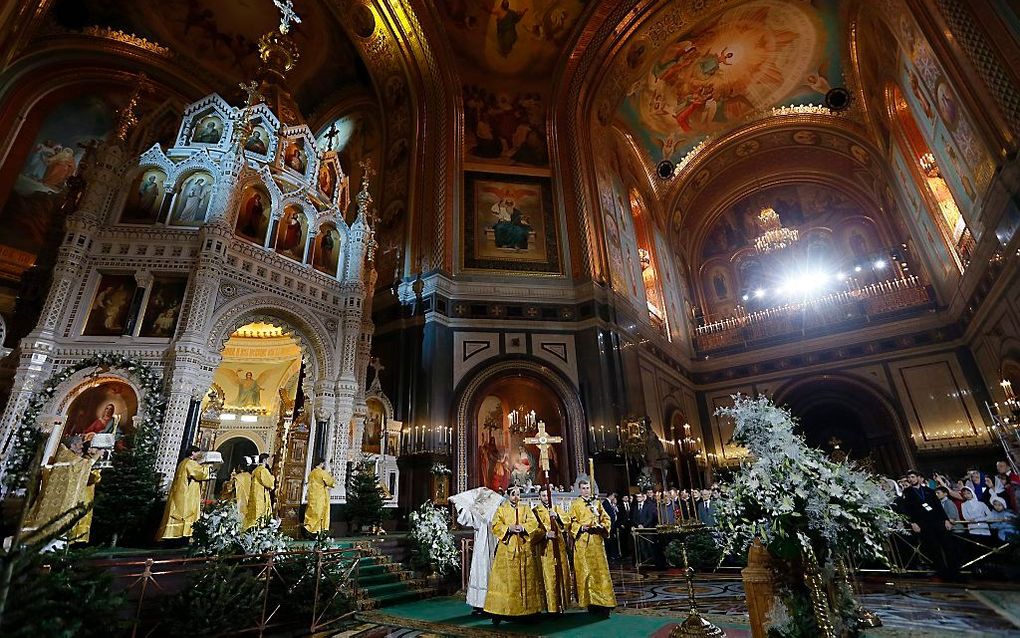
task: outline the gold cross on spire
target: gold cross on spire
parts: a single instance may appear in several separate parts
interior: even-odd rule
[[[280,11],[281,14],[279,28],[280,33],[285,35],[289,32],[291,23],[300,24],[302,19],[294,12],[292,0],[273,0],[275,5]]]
[[[247,83],[239,83],[239,88],[247,94],[246,103],[246,109],[249,109],[253,106],[258,103],[264,102],[265,97],[259,90],[259,85],[254,81],[250,81]]]
[[[549,471],[549,458],[548,449],[553,444],[559,443],[563,441],[562,437],[549,435],[546,430],[544,421],[539,421],[537,434],[533,437],[527,437],[522,441],[526,444],[538,446],[540,453],[540,467],[547,472]]]

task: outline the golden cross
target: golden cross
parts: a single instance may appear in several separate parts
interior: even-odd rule
[[[264,96],[259,90],[259,86],[255,81],[251,81],[248,83],[239,83],[239,88],[247,94],[246,108],[250,108],[256,104],[264,101]]]
[[[537,446],[540,451],[540,467],[547,472],[549,471],[549,460],[548,449],[553,444],[559,443],[563,441],[562,437],[549,435],[546,431],[544,421],[539,421],[537,435],[533,437],[528,437],[523,440],[524,443]]]

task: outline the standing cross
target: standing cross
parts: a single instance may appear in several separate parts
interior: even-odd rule
[[[544,421],[539,421],[537,435],[533,437],[528,437],[523,440],[524,443],[537,446],[540,451],[540,466],[545,472],[549,472],[549,458],[548,449],[553,444],[559,443],[563,441],[562,437],[549,435],[546,431]]]
[[[247,83],[239,83],[239,88],[247,94],[246,104],[246,108],[250,109],[255,104],[263,102],[265,99],[264,95],[259,90],[259,86],[254,80]]]
[[[292,0],[273,0],[275,5],[281,13],[279,29],[282,34],[286,34],[289,32],[291,23],[300,24],[302,19],[294,12]]]
[[[371,357],[368,366],[373,370],[375,379],[378,379],[379,372],[386,369],[378,357]]]
[[[339,136],[339,131],[336,126],[335,120],[331,125],[325,136],[328,144],[328,150],[332,150],[336,151],[335,144],[336,138],[340,137]]]

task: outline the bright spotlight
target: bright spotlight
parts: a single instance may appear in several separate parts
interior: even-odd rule
[[[742,300],[744,301],[748,301],[749,299],[749,295],[746,294],[742,296]]]
[[[883,260],[878,260],[874,262],[874,268],[880,270],[884,269],[887,265],[885,261]]]
[[[760,298],[764,296],[765,294],[765,290],[760,288],[756,290],[755,289],[754,294],[755,298]]]
[[[858,265],[854,267],[854,271],[856,272],[860,272],[862,271],[862,267]]]

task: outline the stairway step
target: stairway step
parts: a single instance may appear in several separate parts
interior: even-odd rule
[[[361,587],[365,587],[377,584],[385,584],[402,581],[401,575],[398,573],[385,572],[385,573],[365,575],[359,575],[357,579],[358,585]]]
[[[368,598],[359,601],[358,605],[361,610],[371,609],[404,603],[434,596],[438,592],[433,588],[428,588],[418,591],[410,590],[402,592],[387,594],[381,596],[377,598]]]
[[[378,599],[388,594],[404,592],[409,591],[413,591],[405,582],[396,582],[394,583],[377,584],[362,587],[359,583],[359,590],[364,597]]]

